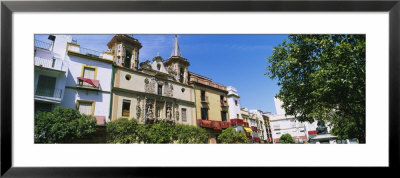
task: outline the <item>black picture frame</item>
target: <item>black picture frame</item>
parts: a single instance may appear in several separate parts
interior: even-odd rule
[[[144,1],[1,1],[1,8],[1,111],[1,176],[8,177],[120,177],[143,176],[160,176],[173,175],[175,176],[182,171],[177,168],[140,168],[121,167],[115,168],[109,167],[105,167],[43,168],[21,168],[12,166],[12,74],[11,70],[12,60],[12,20],[13,12],[116,12],[149,11],[170,12],[174,11],[181,12],[190,11],[213,12],[218,11],[233,12],[237,11],[246,12],[262,12],[266,11],[275,12],[368,12],[389,12],[389,109],[389,169],[394,170],[399,167],[399,139],[400,131],[398,121],[400,117],[399,111],[400,91],[399,81],[400,79],[400,6],[399,0],[391,1],[377,1],[373,0],[357,1],[304,1],[267,1],[262,1]],[[235,174],[229,170],[225,168],[208,168],[211,170],[206,171],[195,168],[185,168],[198,176],[212,174]],[[297,175],[297,171],[285,171],[281,169],[279,172],[287,172],[284,174]],[[267,171],[255,169],[250,172],[269,172]],[[310,170],[300,171],[307,174]],[[366,169],[367,172],[375,169]]]

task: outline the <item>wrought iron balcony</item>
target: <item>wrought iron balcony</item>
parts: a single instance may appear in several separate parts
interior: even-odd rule
[[[36,56],[35,58],[34,56],[34,62],[35,66],[51,69],[58,71],[65,72],[66,72],[67,68],[68,68],[68,64],[66,61],[62,60],[59,58],[54,57],[50,59],[46,58],[44,58]]]
[[[51,88],[43,88],[39,86],[36,88],[35,95],[35,99],[38,100],[53,102],[59,103],[60,102],[61,102],[62,95],[63,93],[63,89]]]
[[[42,41],[36,40],[34,40],[34,47],[50,51],[52,50],[52,45],[51,43],[47,43]]]

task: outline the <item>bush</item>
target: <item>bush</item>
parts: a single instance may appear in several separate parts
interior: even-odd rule
[[[245,134],[244,132],[238,132],[233,128],[228,128],[224,130],[223,130],[221,134],[218,137],[218,142],[223,143],[228,143],[226,144],[235,143],[249,143],[248,139]]]
[[[175,139],[177,143],[192,143],[190,144],[197,143],[207,143],[208,139],[208,134],[207,134],[205,129],[199,127],[186,125],[182,124],[177,124],[175,127]]]
[[[107,142],[110,143],[207,143],[208,136],[205,129],[193,126],[178,124],[177,125],[162,121],[157,122],[153,124],[138,124],[136,119],[133,118],[129,120],[126,118],[119,118],[118,120],[112,121],[107,124]]]
[[[107,123],[107,128],[106,126],[107,132],[107,142],[110,143],[136,143],[139,137],[138,126],[136,119],[133,118],[129,120],[126,118],[118,118],[117,120],[111,121]]]
[[[77,139],[88,138],[92,136],[96,131],[96,120],[90,116],[82,114],[81,115],[77,109],[57,107],[51,112],[39,112],[35,115],[34,130],[34,139],[35,143],[71,143]]]
[[[161,122],[156,123],[151,125],[151,126],[146,133],[146,139],[145,139],[147,143],[172,143],[174,142],[175,126],[169,123],[161,121]]]
[[[283,144],[291,143],[295,143],[295,142],[292,137],[289,133],[285,133],[287,134],[284,134],[280,137],[279,142]]]

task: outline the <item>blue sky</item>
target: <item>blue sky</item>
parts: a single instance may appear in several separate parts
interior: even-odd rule
[[[268,64],[266,58],[272,55],[272,51],[273,47],[281,43],[283,39],[287,39],[287,35],[186,35],[178,35],[179,45],[183,56],[190,61],[189,71],[191,71],[210,78],[215,82],[228,86],[234,86],[238,91],[240,98],[240,103],[241,107],[246,107],[250,109],[259,109],[265,112],[269,112],[276,113],[273,98],[279,90],[276,80],[272,80],[264,74]],[[139,62],[150,60],[158,54],[165,59],[170,58],[174,40],[174,35],[133,35],[137,39],[142,43],[143,47],[140,49]],[[100,51],[104,51],[108,50],[107,44],[114,35],[71,35],[82,47]],[[42,41],[47,41],[48,35],[36,35],[35,38]]]

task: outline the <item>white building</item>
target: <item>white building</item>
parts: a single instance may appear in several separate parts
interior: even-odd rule
[[[274,99],[275,106],[276,108],[277,114],[265,114],[269,117],[271,126],[272,136],[274,139],[274,143],[279,142],[279,138],[284,134],[289,133],[293,138],[296,142],[302,143],[309,140],[310,136],[310,134],[315,135],[316,135],[317,122],[315,122],[311,124],[308,122],[304,122],[302,123],[296,120],[294,116],[286,115],[285,110],[281,107],[283,103],[279,99],[275,98]]]
[[[259,110],[254,109],[249,111],[250,115],[250,127],[252,128],[253,132],[253,138],[255,142],[261,142],[263,143],[267,141],[267,137],[265,124],[264,121],[263,112]]]
[[[237,131],[244,131],[243,120],[241,113],[241,111],[239,102],[239,98],[240,98],[238,94],[237,89],[231,86],[228,86],[227,89],[228,91],[227,100],[229,108],[229,113],[231,125]]]
[[[68,35],[56,35],[56,43],[61,43],[54,49],[65,55],[63,59],[69,63],[69,67],[67,73],[64,98],[62,99],[61,106],[65,107],[78,109],[81,113],[93,116],[97,119],[98,125],[103,125],[109,121],[110,111],[110,99],[112,76],[112,67],[113,59],[111,54],[107,52],[100,52],[80,47],[80,45],[72,42],[72,37]]]
[[[64,60],[65,46],[64,48],[64,52],[57,50],[58,48],[62,48],[62,46],[59,39],[54,36],[50,35],[49,37],[49,41],[40,41],[35,39],[34,46],[34,89],[35,111],[49,111],[53,110],[57,106],[59,106],[64,96],[67,73],[68,66],[68,62]]]

